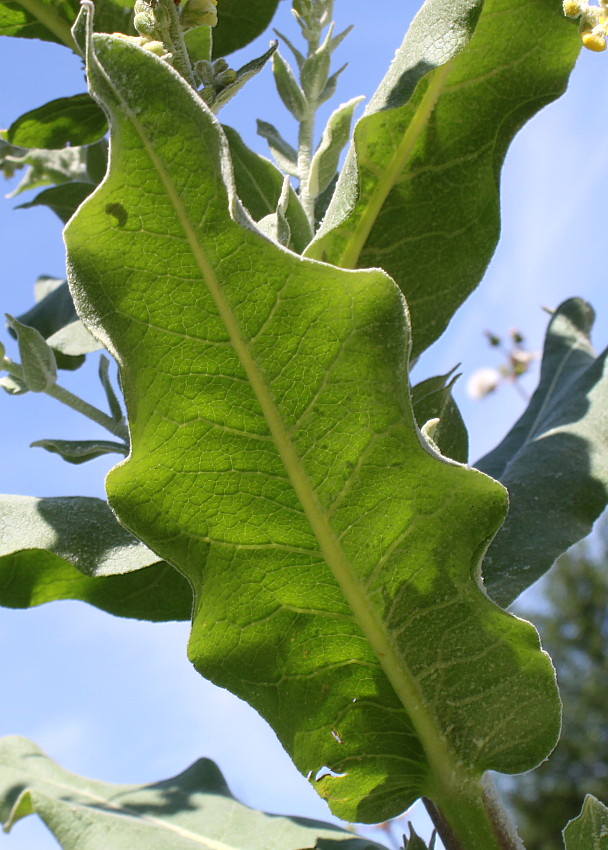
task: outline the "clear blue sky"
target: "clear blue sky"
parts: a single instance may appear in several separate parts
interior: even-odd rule
[[[250,709],[197,676],[185,658],[186,624],[153,625],[114,618],[78,603],[62,602],[29,611],[0,611],[0,638],[3,648],[3,693],[0,702],[0,734],[20,734],[31,738],[68,769],[91,777],[118,782],[148,782],[175,774],[203,754],[219,762],[235,794],[253,806],[324,818],[326,808],[292,766],[269,729]],[[601,348],[608,340],[608,309],[603,248],[605,239],[608,118],[608,55],[584,53],[565,97],[546,109],[521,132],[509,154],[502,182],[503,234],[498,250],[482,285],[459,312],[445,337],[418,368],[418,377],[447,372],[460,361],[465,378],[479,367],[500,362],[483,341],[484,328],[503,334],[514,325],[526,334],[531,348],[540,349],[546,318],[540,306],[554,307],[571,294],[586,297],[598,310],[596,344]],[[28,444],[43,437],[91,438],[96,427],[48,399],[29,394],[15,399],[1,392],[2,492],[36,495],[103,495],[103,475],[112,462],[100,460],[76,468]],[[39,274],[64,276],[64,260],[59,223],[47,209],[12,212],[15,202],[1,201],[0,311],[17,315],[31,305],[32,285]],[[336,1],[337,26],[357,25],[341,49],[341,57],[352,59],[337,92],[342,100],[374,91],[418,6],[415,0],[385,0],[370,10],[370,3]],[[81,62],[61,46],[0,38],[0,77],[3,81],[0,126],[6,127],[23,112],[53,98],[85,90]],[[473,460],[494,445],[521,411],[522,401],[510,386],[480,403],[466,398],[463,381],[456,395],[470,430]],[[270,71],[264,72],[220,117],[237,128],[251,145],[265,153],[263,142],[255,137],[255,117],[272,120],[292,139],[295,127],[274,95]],[[28,818],[8,837],[0,835],[0,850],[49,850],[57,845],[36,819]],[[62,382],[94,401],[94,363]],[[286,0],[278,15],[281,28],[294,35]],[[240,56],[243,62],[266,49],[267,35]]]

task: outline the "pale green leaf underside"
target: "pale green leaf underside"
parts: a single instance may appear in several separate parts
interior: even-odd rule
[[[441,335],[455,310],[478,284],[495,247],[499,231],[498,175],[505,153],[515,132],[539,109],[562,93],[580,47],[576,26],[564,18],[558,0],[485,0],[478,24],[476,20],[482,4],[476,0],[426,0],[384,80],[355,129],[354,142],[320,232],[306,254],[345,267],[381,267],[391,274],[407,298],[412,320],[414,357]]]
[[[510,507],[507,519],[489,548],[483,563],[484,582],[491,597],[505,607],[550,568],[560,554],[588,534],[608,502],[608,463],[606,455],[608,440],[608,380],[607,351],[596,357],[589,337],[595,316],[591,306],[579,298],[572,298],[562,304],[555,313],[547,331],[539,384],[528,407],[498,447],[476,464],[478,468],[502,482],[510,493]]]
[[[106,503],[99,499],[75,497],[37,499],[36,497],[0,496],[0,605],[13,608],[24,608],[62,599],[79,599],[119,616],[156,620],[189,619],[192,607],[192,593],[183,577],[119,525]]]
[[[337,813],[351,820],[380,820],[398,813],[431,786],[434,772],[468,769],[471,777],[491,767],[512,772],[532,767],[550,750],[557,732],[558,713],[552,669],[532,627],[500,611],[480,591],[476,577],[481,554],[505,514],[505,491],[495,482],[471,469],[439,459],[426,445],[414,422],[407,387],[408,322],[404,303],[394,283],[380,271],[347,272],[298,257],[236,223],[227,212],[233,201],[227,146],[219,125],[172,69],[153,56],[112,37],[96,36],[89,60],[90,86],[111,114],[113,157],[109,175],[66,228],[70,281],[80,314],[118,359],[130,422],[132,454],[107,477],[109,500],[123,523],[160,555],[183,570],[197,590],[190,654],[200,673],[249,701],[269,720],[302,773],[315,775],[324,765],[343,776],[322,778],[317,785]]]
[[[31,742],[16,736],[0,740],[0,819],[8,830],[20,819],[30,814],[38,814],[65,850],[131,850],[135,847],[157,850],[300,850],[307,848],[326,850],[380,850],[379,846],[329,824],[308,820],[266,814],[249,808],[233,798],[218,768],[209,759],[200,759],[179,775],[150,785],[117,785],[87,779],[68,772],[51,760]]]
[[[580,815],[569,823],[564,830],[564,837],[566,850],[608,850],[608,808],[591,795],[587,795]]]

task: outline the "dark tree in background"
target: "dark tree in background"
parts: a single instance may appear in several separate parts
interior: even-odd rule
[[[580,544],[560,559],[543,581],[542,586],[545,603],[540,614],[520,607],[515,612],[533,620],[540,633],[544,647],[550,654],[556,667],[564,709],[562,739],[548,761],[534,772],[507,780],[508,800],[518,818],[521,833],[528,850],[564,850],[560,825],[579,814],[585,793],[591,793],[604,802],[608,801],[608,523],[605,518],[599,534],[590,542]]]

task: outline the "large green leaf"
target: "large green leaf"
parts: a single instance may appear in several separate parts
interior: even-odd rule
[[[150,785],[118,785],[87,779],[68,772],[51,760],[33,743],[19,737],[8,737],[0,740],[0,819],[8,830],[20,819],[31,814],[39,815],[65,850],[130,850],[134,847],[151,850],[271,850],[382,850],[378,845],[332,825],[307,819],[273,815],[254,810],[237,801],[231,794],[217,766],[208,759],[200,759],[179,775]]]
[[[74,96],[57,99],[22,115],[11,125],[6,133],[6,140],[11,144],[27,148],[39,148],[52,149],[63,148],[68,144],[72,146],[87,145],[97,141],[107,133],[107,123],[104,115],[88,94],[79,94]]]
[[[564,831],[564,838],[566,850],[608,850],[608,808],[591,795],[586,795],[580,816],[569,822]]]
[[[608,423],[606,416],[608,401],[608,349],[596,358],[589,338],[595,315],[590,305],[576,297],[563,303],[555,313],[547,331],[539,384],[526,410],[499,446],[479,461],[476,467],[504,483],[510,493],[510,509],[507,519],[489,548],[483,564],[484,581],[491,597],[504,607],[549,569],[560,554],[588,534],[608,501]]]
[[[88,54],[89,86],[109,112],[113,139],[109,175],[65,228],[70,282],[80,314],[118,359],[130,423],[132,454],[106,478],[109,498],[121,521],[157,553],[179,567],[197,590],[189,654],[201,673],[252,703],[269,720],[301,771],[311,776],[336,813],[350,820],[378,821],[402,811],[418,796],[469,793],[487,768],[517,772],[534,766],[553,746],[560,721],[553,672],[532,627],[500,610],[482,593],[477,579],[479,559],[507,510],[504,488],[481,473],[439,457],[415,425],[407,388],[408,322],[402,295],[381,270],[348,272],[302,258],[266,240],[244,220],[233,192],[228,146],[219,124],[168,64],[130,44],[108,36],[95,36]]]
[[[157,621],[190,619],[193,594],[183,577],[119,525],[105,502],[99,499],[75,497],[38,498],[0,495],[0,605],[12,608],[25,608],[61,599],[79,599],[118,616]]]
[[[78,52],[71,33],[71,29],[80,8],[80,0],[0,0],[0,35],[39,39],[63,44]],[[132,12],[133,3],[129,0],[96,0],[96,26],[100,31],[119,32],[127,32]]]
[[[279,0],[256,0],[252,3],[241,0],[219,0],[218,9],[218,24],[213,29],[213,57],[219,57],[224,56],[247,45],[263,32],[269,26],[278,5]]]
[[[426,0],[386,76],[355,129],[354,142],[322,228],[306,254],[347,268],[377,266],[389,271],[405,294],[412,318],[414,357],[431,344],[443,331],[455,310],[477,285],[494,250],[499,230],[498,174],[507,148],[517,129],[541,107],[562,93],[579,49],[578,34],[555,0],[486,0],[470,44],[461,50],[472,35],[481,0]]]

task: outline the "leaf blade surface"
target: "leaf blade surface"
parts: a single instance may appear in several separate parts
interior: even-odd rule
[[[355,129],[354,140],[322,228],[305,255],[350,268],[376,266],[388,271],[402,289],[411,311],[415,357],[442,334],[454,311],[477,285],[494,250],[499,232],[498,173],[509,143],[520,126],[540,108],[561,94],[580,47],[577,34],[553,0],[486,0],[483,5],[475,0],[426,0],[386,76]]]
[[[608,469],[605,458],[608,435],[605,413],[608,397],[607,351],[596,357],[589,338],[595,315],[589,304],[579,298],[571,298],[558,307],[550,322],[545,342],[539,384],[527,408],[501,443],[475,466],[502,482],[510,493],[510,509],[506,520],[486,554],[483,566],[484,580],[490,596],[505,607],[550,568],[560,554],[587,535],[608,502]]]
[[[179,775],[150,785],[118,785],[87,779],[64,770],[29,741],[14,736],[0,740],[0,818],[9,830],[20,818],[29,814],[38,813],[65,850],[126,850],[135,846],[166,850],[300,850],[304,848],[356,850],[378,850],[379,846],[333,825],[312,820],[271,815],[251,809],[236,800],[231,794],[217,766],[208,759],[200,759]]]
[[[491,479],[436,455],[421,436],[413,417],[407,386],[408,324],[404,302],[393,282],[380,271],[348,272],[297,257],[238,223],[227,144],[218,124],[171,68],[128,43],[96,35],[89,50],[90,89],[109,112],[115,141],[109,175],[67,226],[70,281],[80,314],[118,360],[130,423],[132,454],[107,477],[109,500],[123,523],[187,575],[197,592],[189,654],[201,673],[248,700],[268,719],[303,774],[322,774],[316,785],[338,814],[350,820],[381,820],[400,811],[431,787],[436,776],[452,768],[477,776],[490,767],[516,771],[537,762],[552,745],[559,725],[553,673],[532,628],[501,611],[482,595],[476,576],[480,555],[505,514],[504,490]],[[514,693],[531,708],[524,722],[509,709]],[[183,130],[183,146],[168,129],[177,121]]]

